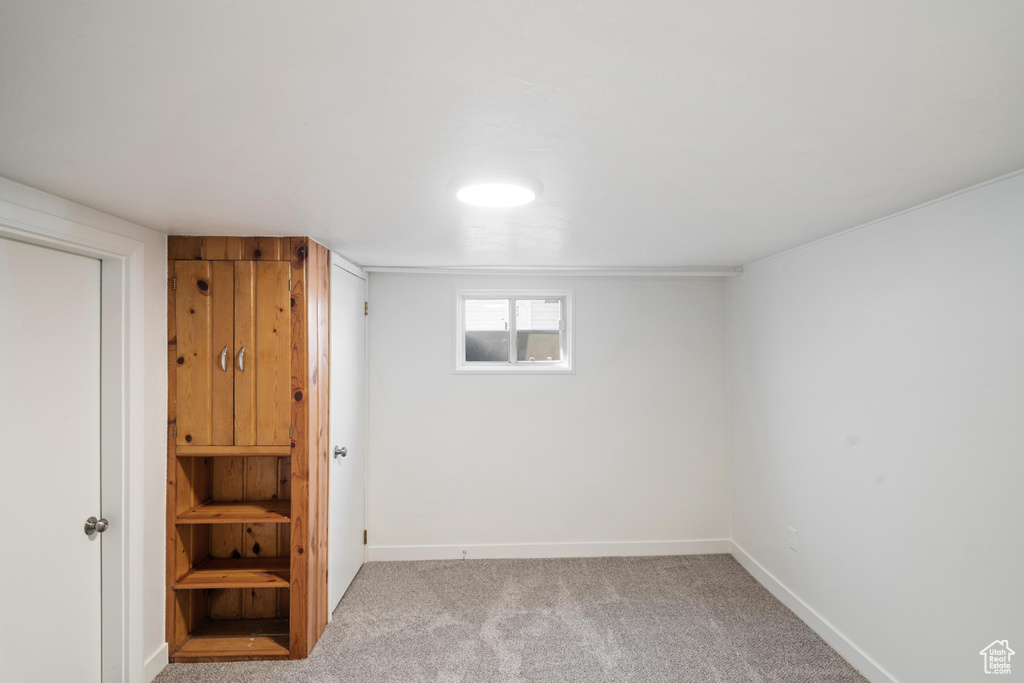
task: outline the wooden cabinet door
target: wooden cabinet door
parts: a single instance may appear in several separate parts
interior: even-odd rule
[[[256,445],[256,381],[257,371],[254,364],[256,345],[255,322],[255,262],[247,261],[237,261],[232,263],[234,268],[234,304],[235,308],[233,360],[234,368],[234,445]]]
[[[174,261],[176,345],[177,350],[176,371],[177,445],[231,445],[233,441],[233,374],[231,370],[231,351],[233,347],[233,269],[230,262]]]
[[[291,368],[290,329],[290,263],[282,261],[234,262],[234,332],[235,342],[234,365],[234,445],[289,445]]]

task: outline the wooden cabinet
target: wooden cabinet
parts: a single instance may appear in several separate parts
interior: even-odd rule
[[[169,274],[168,568],[167,635],[172,661],[221,661],[307,657],[327,622],[327,449],[329,252],[308,238],[172,237],[168,242]]]
[[[289,445],[290,409],[290,298],[291,266],[289,262],[177,260],[173,262],[172,289],[176,292],[174,313],[177,330],[176,380],[178,400],[176,445]]]

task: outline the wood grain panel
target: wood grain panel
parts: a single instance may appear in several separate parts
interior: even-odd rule
[[[194,633],[207,619],[207,615],[209,611],[209,602],[210,594],[206,591],[180,591],[187,596],[189,604],[189,610],[188,633]]]
[[[278,458],[278,500],[291,500],[291,457],[287,458]],[[279,555],[286,556],[290,554],[291,546],[291,524],[287,525],[277,525]],[[284,591],[279,591],[278,598],[278,616],[288,617],[290,609],[290,592]]]
[[[186,592],[176,592],[173,588],[174,584],[172,580],[167,585],[167,622],[171,630],[166,633],[169,650],[173,652],[180,648],[188,637],[188,616],[191,604],[191,598]]]
[[[319,638],[328,623],[328,600],[327,596],[328,566],[328,509],[330,465],[329,454],[329,391],[330,369],[330,327],[329,323],[330,307],[330,270],[328,249],[311,241],[310,245],[317,255],[317,271],[318,293],[317,303],[318,335],[318,362],[316,371],[318,420],[317,447],[318,470],[317,475],[317,565],[316,582],[318,593],[314,643]]]
[[[278,459],[274,457],[250,457],[245,459],[246,470],[245,474],[246,500],[261,501],[277,499],[278,487]],[[253,523],[245,525],[245,533],[242,556],[246,558],[278,557],[278,525]],[[275,592],[263,590],[248,590],[243,593],[242,616],[246,618],[269,618],[277,615],[277,596]]]
[[[186,550],[188,539],[184,538],[176,523],[177,514],[185,509],[179,508],[179,500],[183,497],[178,482],[184,480],[183,468],[175,456],[177,342],[176,337],[176,292],[171,286],[171,280],[176,276],[173,260],[168,265],[167,307],[168,333],[167,360],[168,366],[168,416],[166,442],[167,446],[166,565],[165,585],[166,589],[166,609],[165,634],[171,652],[178,649],[187,637],[189,597],[175,595],[173,588],[174,582],[188,570]]]
[[[236,502],[244,500],[244,459],[240,457],[212,458],[213,480],[212,500],[220,502]],[[210,527],[210,554],[213,558],[222,559],[242,558],[244,524],[217,524]],[[216,619],[240,618],[242,614],[242,590],[221,590],[211,594],[209,603],[210,617]]]
[[[177,444],[211,444],[211,387],[213,363],[211,348],[211,328],[212,306],[209,294],[211,274],[210,263],[202,261],[175,261],[175,276],[177,280],[175,321],[178,356],[176,360]]]
[[[278,591],[274,589],[260,588],[248,588],[243,590],[242,601],[242,616],[247,619],[266,618],[273,618],[278,616]]]
[[[307,296],[306,319],[306,335],[309,351],[307,385],[310,389],[307,416],[307,443],[304,455],[308,458],[307,515],[307,523],[304,538],[309,558],[306,573],[308,592],[306,603],[306,617],[302,624],[306,631],[307,657],[317,639],[318,604],[321,592],[318,582],[318,560],[319,552],[318,533],[319,517],[318,488],[319,465],[318,452],[319,421],[317,381],[319,353],[318,346],[318,298],[319,294],[318,279],[318,262],[316,255],[315,243],[307,239],[306,275],[305,279]]]
[[[210,620],[200,625],[174,657],[176,662],[203,661],[244,661],[250,659],[283,659],[288,657],[288,624],[287,620]],[[203,591],[190,591],[194,593]]]
[[[234,236],[208,236],[203,239],[203,259],[212,261],[223,260],[230,261],[243,259],[243,238]]]
[[[287,246],[289,242],[289,238],[274,237],[248,237],[244,239],[244,258],[255,261],[276,261],[287,260]]]
[[[250,261],[239,261],[234,263],[234,348],[233,352],[234,396],[234,445],[256,445],[256,378],[258,370],[253,364],[256,357],[256,287],[255,264]],[[244,348],[244,370],[240,370],[238,358]]]
[[[211,462],[207,459],[190,459],[185,462],[184,469],[186,474],[190,496],[189,505],[194,507],[210,500],[212,496],[212,471]]]
[[[290,506],[287,501],[264,501],[262,502],[216,502],[206,503],[180,514],[177,519],[178,524],[196,524],[203,525],[207,524],[238,523],[289,523]]]
[[[210,458],[248,456],[265,456],[286,457],[291,455],[291,449],[290,445],[264,446],[247,445],[239,446],[177,446],[176,450],[179,457],[206,457]]]
[[[254,368],[256,375],[256,443],[260,445],[290,444],[288,431],[290,424],[289,400],[290,370],[288,360],[290,352],[290,304],[288,288],[290,269],[286,262],[268,261],[255,263],[256,321],[256,350]]]
[[[189,572],[177,582],[176,588],[183,589],[275,588],[288,588],[288,558],[260,558],[258,559],[211,559],[203,562]]]
[[[198,236],[172,235],[168,237],[167,248],[169,261],[180,260],[198,260],[203,258],[203,238]]]
[[[310,582],[308,545],[309,499],[309,459],[308,455],[309,415],[309,399],[307,389],[311,385],[307,320],[308,303],[306,290],[307,240],[303,238],[292,238],[290,246],[293,285],[291,294],[292,304],[291,322],[292,330],[291,362],[292,418],[294,448],[291,460],[291,499],[292,521],[290,527],[291,559],[290,582],[290,619],[292,626],[290,633],[290,646],[291,658],[296,659],[306,657],[310,648],[307,621]]]
[[[211,459],[213,475],[212,493],[211,497],[213,501],[224,502],[245,500],[244,493],[244,457],[223,457]],[[225,558],[231,555],[218,555]]]
[[[210,264],[211,278],[208,292],[211,305],[211,349],[214,361],[211,384],[211,443],[215,445],[232,445],[234,441],[234,373],[232,366],[232,354],[234,347],[234,267],[231,262],[215,261]]]

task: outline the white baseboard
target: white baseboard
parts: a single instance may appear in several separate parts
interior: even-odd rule
[[[144,679],[147,683],[151,683],[162,670],[168,665],[169,657],[168,644],[165,642],[150,656],[146,660],[144,666]]]
[[[736,543],[732,542],[732,555],[750,574],[781,602],[792,611],[830,646],[866,678],[873,683],[899,683],[895,678],[868,655],[780,581]]]
[[[368,561],[390,561],[462,559],[549,558],[678,555],[726,553],[733,551],[730,539],[703,539],[703,540],[543,543],[521,544],[368,546]]]

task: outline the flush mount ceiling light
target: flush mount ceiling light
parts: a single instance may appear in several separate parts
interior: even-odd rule
[[[456,194],[458,199],[468,204],[476,206],[496,208],[521,206],[530,203],[536,198],[538,191],[524,184],[504,182],[483,182],[464,185]]]

